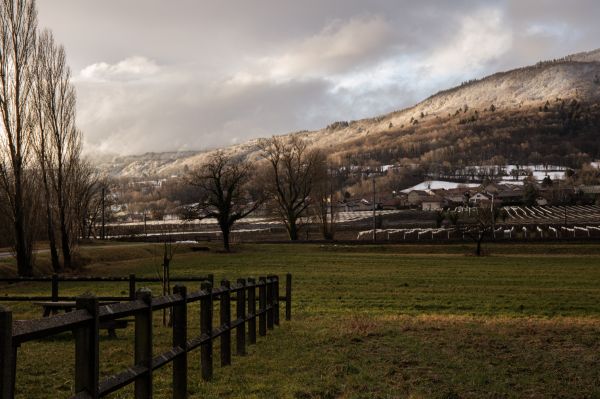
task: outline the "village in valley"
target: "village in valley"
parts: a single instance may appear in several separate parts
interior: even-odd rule
[[[586,178],[580,178],[579,174],[591,176],[598,172],[598,162],[592,162],[577,173],[568,167],[543,165],[505,165],[466,168],[456,171],[452,175],[420,174],[426,180],[408,187],[403,186],[393,177],[408,166],[389,165],[364,167],[353,166],[330,170],[329,175],[343,175],[345,179],[334,182],[361,181],[361,190],[340,188],[327,198],[329,217],[336,226],[338,238],[347,239],[372,240],[373,225],[377,230],[375,238],[386,241],[409,240],[445,240],[464,236],[456,224],[469,222],[480,208],[494,208],[504,211],[493,233],[495,239],[507,238],[540,239],[545,237],[568,238],[598,236],[600,229],[600,184],[584,184]],[[194,205],[188,188],[182,188],[182,176],[173,176],[154,179],[122,179],[111,184],[106,196],[110,204],[105,213],[106,233],[128,238],[184,234],[188,238],[198,237],[219,239],[220,232],[215,219],[185,218],[186,210]],[[232,232],[240,243],[246,240],[275,240],[285,237],[284,228],[265,203],[239,222]],[[309,211],[306,216],[306,238],[321,240],[318,218]],[[90,233],[99,238],[101,222],[99,218]]]

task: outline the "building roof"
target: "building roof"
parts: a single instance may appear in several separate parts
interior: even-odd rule
[[[461,187],[474,188],[479,187],[481,184],[467,183],[461,183],[445,181],[435,180],[429,180],[418,184],[412,187],[402,190],[402,192],[408,193],[412,191],[419,190],[424,190],[453,189]]]

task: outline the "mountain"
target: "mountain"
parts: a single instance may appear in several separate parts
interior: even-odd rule
[[[469,81],[451,89],[442,91],[409,108],[372,118],[355,121],[339,121],[317,131],[291,133],[302,137],[316,147],[326,149],[331,159],[344,164],[390,163],[421,164],[433,169],[459,165],[506,162],[517,163],[551,163],[575,166],[600,156],[600,49],[594,51],[576,54],[557,60],[541,62],[535,65],[495,74],[479,80]],[[151,153],[138,156],[120,157],[99,164],[100,168],[110,174],[122,176],[164,176],[177,174],[201,164],[212,151],[175,153]],[[222,150],[252,158],[256,157],[256,139]]]

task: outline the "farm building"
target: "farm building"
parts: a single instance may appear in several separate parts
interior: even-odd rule
[[[493,199],[493,195],[490,194],[485,192],[478,192],[470,197],[468,202],[472,205],[480,206],[484,206],[491,205]]]
[[[473,191],[473,190],[466,187],[460,187],[458,188],[450,189],[432,190],[435,194],[443,198],[446,205],[451,206],[459,206],[463,205],[467,202]]]
[[[499,191],[495,196],[499,203],[504,205],[517,204],[521,203],[523,198],[523,189],[520,187],[514,187]]]
[[[425,199],[423,201],[421,204],[423,212],[424,211],[435,211],[443,209],[444,205],[444,200],[443,198],[439,196],[434,194],[429,196]]]
[[[407,199],[409,205],[414,206],[419,206],[431,196],[434,194],[431,191],[427,190],[413,190],[408,193]]]
[[[387,199],[383,200],[378,204],[380,209],[387,210],[391,210],[400,209],[408,206],[408,196],[402,192],[401,195],[398,195],[392,198]]]

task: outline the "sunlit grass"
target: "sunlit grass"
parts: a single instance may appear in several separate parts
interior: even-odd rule
[[[206,384],[200,379],[199,351],[190,355],[190,392],[193,397],[261,397],[306,398],[437,397],[599,397],[597,357],[600,349],[600,246],[592,244],[510,245],[486,245],[491,255],[480,259],[471,255],[471,244],[451,246],[432,245],[420,246],[249,245],[237,247],[235,253],[195,252],[181,248],[173,260],[172,275],[196,275],[215,274],[215,280],[292,272],[294,279],[294,317],[250,348],[248,357],[234,357],[232,367],[220,368],[215,355],[215,381]],[[17,388],[20,398],[68,398],[72,391],[73,345],[70,333],[48,340],[29,343],[20,349]],[[160,247],[150,246],[82,249],[81,256],[88,258],[85,274],[154,276],[161,259]],[[132,362],[132,328],[118,332],[118,340],[102,339],[101,368],[103,375],[113,374]],[[89,290],[99,293],[120,294],[128,285],[64,285],[65,293],[74,294]],[[1,288],[4,294],[48,294],[50,284],[23,284]],[[161,326],[161,314],[155,313],[155,353],[169,347],[170,331]],[[170,397],[170,369],[155,374],[155,397]],[[40,310],[26,304],[12,304],[16,318],[40,317]],[[190,337],[198,332],[198,306],[190,307]],[[112,397],[131,398],[131,390],[123,390]],[[153,286],[153,292],[159,294],[159,286]]]

